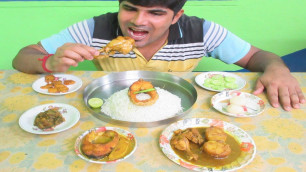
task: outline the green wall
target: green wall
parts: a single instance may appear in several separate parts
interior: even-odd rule
[[[281,56],[288,54],[306,47],[306,31],[305,33],[306,24],[305,19],[306,15],[305,11],[306,1],[302,0],[284,0],[280,1],[272,0],[235,0],[237,1],[199,2],[191,1],[186,4],[184,8],[186,14],[197,16],[219,23],[234,33],[252,44],[265,50],[271,51]],[[107,1],[92,2],[62,2],[58,1],[56,2],[0,2],[0,69],[12,69],[11,61],[22,47],[31,44],[35,44],[40,40],[57,32],[78,21],[107,12],[117,11],[118,2]],[[235,70],[240,68],[234,65],[226,65],[218,61],[211,58],[204,58],[196,69],[197,71],[212,70]],[[95,70],[94,65],[89,61],[78,64],[80,65],[76,68],[72,68],[72,70]]]

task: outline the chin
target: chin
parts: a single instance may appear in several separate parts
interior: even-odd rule
[[[135,44],[136,48],[141,48],[146,46],[147,44],[145,42],[141,41],[135,41]]]

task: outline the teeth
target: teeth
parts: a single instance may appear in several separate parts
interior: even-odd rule
[[[132,36],[132,38],[136,40],[140,40],[146,37],[147,34],[139,35],[135,35],[132,30],[131,32],[128,33]]]
[[[145,32],[145,30],[141,30],[132,28],[129,28],[134,31],[138,31]]]
[[[134,35],[132,32],[132,36],[135,38],[136,38],[140,39],[145,37],[147,35]]]

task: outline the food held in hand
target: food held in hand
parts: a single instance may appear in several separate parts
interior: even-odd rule
[[[148,106],[154,104],[158,98],[159,97],[157,92],[151,82],[143,80],[144,79],[139,79],[139,80],[133,83],[129,88],[128,94],[132,103],[139,106]],[[150,96],[147,98],[140,98],[142,97],[138,94],[146,94]],[[146,92],[143,92],[144,91]]]
[[[41,112],[37,115],[34,121],[34,125],[43,130],[51,129],[64,122],[65,120],[61,113],[58,110],[58,108],[51,108],[46,111],[42,112]]]
[[[230,90],[238,88],[238,84],[236,82],[236,78],[229,76],[224,76],[220,74],[216,74],[211,77],[206,79],[204,82],[203,86],[214,89],[215,90],[221,91],[226,89]]]
[[[68,89],[67,85],[71,85],[75,83],[75,81],[73,80],[63,80],[63,81],[53,75],[46,75],[45,78],[46,85],[39,87],[42,89],[48,89],[48,93],[65,93],[69,91],[69,87]]]
[[[106,46],[99,50],[102,54],[94,58],[100,58],[109,57],[109,55],[114,55],[116,51],[122,54],[128,54],[135,46],[135,40],[129,37],[118,36],[118,37],[109,42]]]
[[[133,137],[129,137],[129,138],[120,134],[115,131],[111,130],[99,131],[94,131],[94,130],[90,132],[83,138],[81,145],[81,150],[87,157],[97,159],[100,161],[113,161],[124,157],[127,155],[134,149],[135,145],[135,141]]]

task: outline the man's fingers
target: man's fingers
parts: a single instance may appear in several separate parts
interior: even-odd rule
[[[74,67],[78,66],[78,62],[73,59],[72,59],[68,57],[65,57],[61,58],[61,64],[67,65],[70,66],[74,66]]]
[[[290,92],[287,87],[283,87],[279,88],[279,98],[281,103],[283,107],[286,111],[290,111],[292,109],[291,102],[291,96]]]
[[[66,57],[60,57],[55,59],[51,62],[49,67],[51,66],[50,70],[51,69],[53,71],[62,72],[66,72],[69,68],[69,66],[75,66],[75,68],[78,64],[79,63],[74,60],[70,58]]]
[[[98,53],[98,51],[96,50],[92,47],[91,47],[84,45],[81,44],[80,47],[75,47],[78,49],[74,50],[81,55],[84,59],[88,60],[92,60],[94,57],[97,51]]]
[[[262,93],[264,91],[264,87],[262,83],[261,83],[258,79],[254,90],[253,93],[254,94],[256,95]]]
[[[298,109],[296,108],[300,108],[300,102],[299,95],[297,93],[295,88],[291,89],[289,89],[290,98],[291,102],[291,105],[292,107]]]
[[[271,105],[276,108],[279,107],[279,94],[278,89],[273,87],[271,85],[267,87],[266,87],[268,98],[270,102]]]
[[[77,62],[79,62],[84,61],[83,57],[77,52],[76,51],[72,49],[67,49],[69,50],[66,50],[61,58],[69,58]]]
[[[74,67],[78,66],[78,63],[83,61],[86,60],[92,60],[97,52],[99,55],[99,53],[95,48],[91,47],[81,44],[69,43],[65,43],[65,44],[57,49],[56,53],[52,56],[52,60],[49,60],[48,63],[49,68],[53,71],[62,72],[64,72],[69,69],[69,66],[74,66]]]
[[[60,54],[62,54],[62,57],[68,57],[75,60],[79,62],[83,61],[84,59],[88,60],[92,60],[96,54],[100,54],[99,53],[95,48],[87,46],[88,45],[78,44],[71,43],[67,43],[60,47],[59,50]]]
[[[297,92],[296,90],[299,99],[299,103],[304,104],[306,101],[305,96],[303,94],[302,90],[298,87],[296,88]]]
[[[100,53],[98,50],[92,47],[86,46],[87,51],[89,51],[91,53],[92,59],[88,59],[88,60],[92,60],[94,56],[98,56]]]

